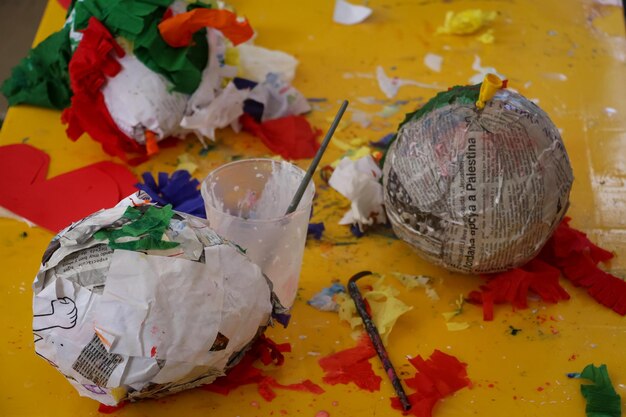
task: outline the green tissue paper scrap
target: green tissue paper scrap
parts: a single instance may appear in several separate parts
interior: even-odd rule
[[[53,34],[33,48],[26,57],[17,66],[12,69],[11,77],[6,80],[0,88],[11,106],[19,104],[27,104],[62,110],[70,105],[71,93],[68,70],[68,65],[72,55],[69,36],[69,25],[60,31]]]
[[[158,30],[158,26],[172,0],[84,0],[76,3],[74,23],[76,30],[81,30],[87,27],[88,21],[92,16],[101,21],[114,36],[120,36],[131,42],[133,46],[133,52],[140,61],[153,71],[162,75],[172,83],[172,90],[191,95],[199,86],[208,58],[208,43],[206,39],[206,30],[200,30],[194,35],[192,45],[188,47],[176,48],[169,46],[162,38]]]
[[[144,250],[159,250],[170,249],[179,245],[179,242],[165,241],[161,239],[167,228],[174,213],[170,204],[163,207],[149,206],[147,210],[135,207],[128,207],[123,216],[131,221],[120,228],[100,230],[94,234],[94,238],[101,240],[109,239],[109,248],[116,249],[121,249],[137,251]],[[116,242],[123,237],[139,237],[139,239],[122,242]]]
[[[581,385],[581,392],[586,401],[586,413],[587,417],[621,417],[621,399],[615,390],[608,375],[607,366],[603,363],[599,368],[591,364],[586,366],[580,374],[580,378],[588,379],[594,383]]]

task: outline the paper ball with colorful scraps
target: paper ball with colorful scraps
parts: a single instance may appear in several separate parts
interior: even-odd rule
[[[271,316],[284,313],[264,275],[236,246],[223,240],[209,228],[203,219],[151,204],[147,194],[139,191],[113,208],[99,211],[74,224],[55,237],[44,254],[41,267],[33,284],[33,329],[36,353],[62,373],[82,396],[87,396],[107,405],[115,405],[123,401],[159,397],[212,382],[237,364],[249,347],[271,322]]]
[[[184,138],[189,134],[195,134],[201,142],[215,139],[215,130],[229,126],[237,131],[241,128],[239,119],[245,111],[248,115],[247,126],[248,130],[259,130],[259,123],[308,112],[310,107],[305,99],[291,84],[298,61],[287,54],[255,46],[251,42],[255,32],[246,20],[239,17],[219,0],[77,0],[69,10],[65,26],[36,46],[12,73],[12,77],[3,83],[2,90],[11,105],[25,103],[64,110],[62,117],[71,140],[77,140],[85,133],[102,144],[104,150],[133,164],[139,163],[158,151],[158,143],[168,138]]]
[[[506,88],[498,77],[489,74],[480,85],[454,87],[437,95],[416,112],[407,114],[385,156],[383,171],[384,202],[387,213],[396,234],[411,245],[423,258],[451,270],[468,273],[487,273],[507,270],[526,263],[538,253],[563,218],[568,207],[573,176],[568,157],[559,132],[544,111],[524,97]]]

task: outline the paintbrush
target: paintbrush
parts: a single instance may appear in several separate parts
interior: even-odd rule
[[[348,291],[355,304],[357,311],[361,317],[365,328],[382,363],[386,373],[390,380],[395,391],[399,398],[404,411],[411,409],[411,405],[402,386],[401,381],[396,372],[394,367],[384,346],[380,335],[367,310],[365,302],[356,283],[358,279],[373,274],[369,271],[362,271],[351,277],[348,283]]]
[[[323,141],[306,173],[301,182],[285,214],[288,215],[296,210],[301,199],[322,157],[339,123],[348,105],[348,101],[344,100],[331,125],[325,136]]]

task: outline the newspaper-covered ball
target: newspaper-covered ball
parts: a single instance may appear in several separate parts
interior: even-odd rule
[[[162,396],[211,382],[237,363],[248,347],[270,322],[272,313],[283,312],[259,267],[251,262],[237,246],[220,238],[203,219],[150,204],[148,195],[140,191],[113,208],[100,211],[72,225],[55,237],[44,254],[41,267],[33,284],[33,329],[36,353],[58,369],[81,394],[108,405],[115,405],[123,401]]]
[[[499,89],[482,109],[478,109],[480,85],[455,88],[439,94],[416,112],[408,114],[386,154],[383,172],[384,200],[387,213],[396,234],[411,245],[424,259],[453,271],[468,273],[488,273],[506,270],[524,264],[538,253],[563,217],[568,207],[573,175],[565,148],[558,131],[545,112],[529,100],[511,90]]]

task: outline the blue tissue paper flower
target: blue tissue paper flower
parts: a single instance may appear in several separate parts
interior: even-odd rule
[[[185,170],[178,170],[169,175],[164,172],[158,173],[158,183],[150,172],[143,173],[142,176],[144,183],[137,183],[136,187],[150,195],[151,199],[156,203],[162,206],[171,204],[175,210],[197,216],[197,217],[206,218],[204,203],[199,190],[199,181],[191,176],[189,172]]]
[[[320,240],[325,229],[324,222],[319,222],[321,223],[309,223],[307,233],[308,235],[312,235],[316,240]]]
[[[395,133],[389,133],[379,140],[380,141],[374,142],[370,142],[370,145],[374,147],[382,149],[386,149],[395,136]]]

